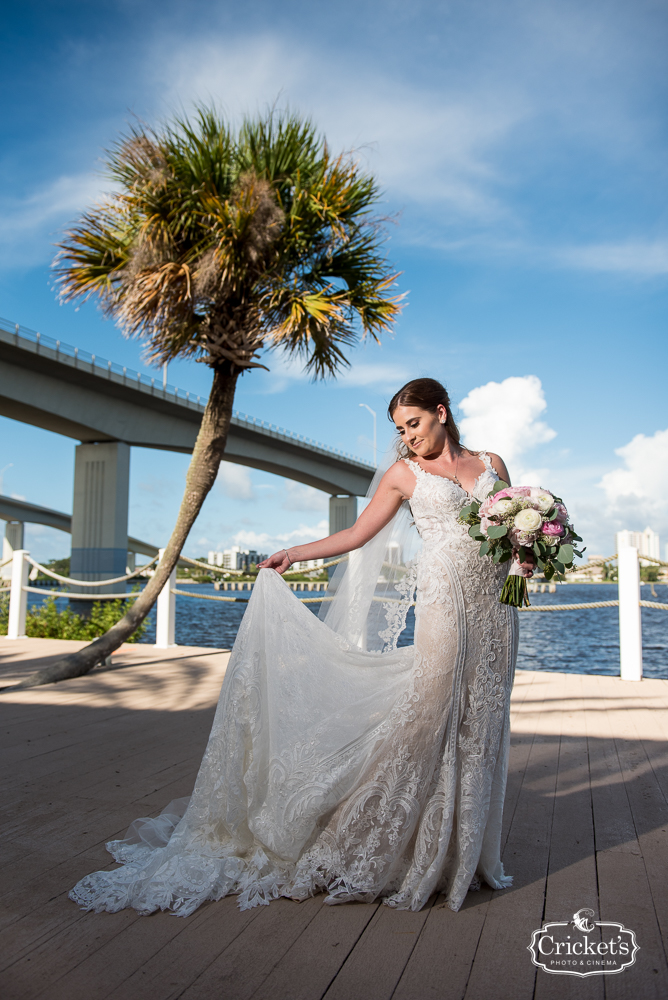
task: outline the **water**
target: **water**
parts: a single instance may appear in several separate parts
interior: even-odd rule
[[[518,653],[518,668],[524,669],[619,675],[618,608],[614,608],[542,613],[538,612],[520,612],[520,643]],[[243,603],[200,601],[195,598],[176,596],[175,640],[180,645],[227,648],[232,646],[246,607]],[[668,612],[642,608],[643,639],[643,672],[645,677],[668,678]],[[533,605],[583,603],[618,599],[616,584],[586,585],[570,584],[557,587],[556,593],[530,594]],[[668,604],[668,585],[654,584],[655,599],[648,584],[641,588],[642,599]],[[406,629],[400,638],[399,646],[413,643],[414,616],[410,611]],[[147,619],[148,628],[141,642],[155,642],[155,608]],[[188,585],[188,593],[219,595],[211,584]],[[40,603],[41,597],[29,594],[29,604]],[[320,603],[305,605],[317,615]]]

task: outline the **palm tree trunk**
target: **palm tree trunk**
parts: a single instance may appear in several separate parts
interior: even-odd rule
[[[51,683],[86,674],[115,650],[134,632],[150,611],[176,565],[189,533],[216,478],[227,441],[238,374],[226,374],[215,368],[213,383],[193,452],[186,479],[186,485],[176,524],[163,556],[154,574],[141,594],[121,619],[101,637],[78,652],[66,656],[52,665],[34,673],[18,684],[0,690],[9,691]]]

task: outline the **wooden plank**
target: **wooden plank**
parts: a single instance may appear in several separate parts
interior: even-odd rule
[[[493,892],[489,887],[483,887],[480,891],[468,893],[461,909],[456,914],[448,907],[444,896],[440,895],[427,913],[427,918],[391,1000],[460,1000],[464,996]]]
[[[598,915],[599,905],[587,738],[581,734],[583,702],[579,675],[574,675],[569,684],[561,715],[561,731],[557,780],[556,784],[544,915],[543,920],[569,920],[581,907],[589,907]],[[563,975],[554,975],[537,970],[535,1000],[604,1000],[604,977],[598,976],[584,979]]]
[[[35,947],[5,969],[3,973],[3,1000],[32,1000],[49,990],[65,975],[125,928],[140,919],[134,911],[126,910],[119,913],[99,915],[97,921],[80,912],[77,919],[58,930],[52,931]]]
[[[260,907],[256,917],[214,960],[209,962],[191,985],[178,995],[185,1000],[249,1000],[257,997],[257,992],[294,945],[307,932],[323,907],[324,895],[319,895],[300,903],[285,899],[274,900],[269,906]],[[305,970],[301,970],[296,978],[306,980]],[[141,993],[136,1000],[145,1000]]]
[[[466,1000],[487,1000],[491,997],[506,996],[518,1000],[529,1000],[533,997],[536,969],[532,964],[527,949],[533,930],[541,926],[544,909],[545,887],[548,867],[560,737],[552,734],[544,735],[537,731],[528,760],[520,794],[503,854],[504,866],[514,877],[513,889],[494,893],[490,901],[465,994]],[[563,683],[558,676],[556,681],[549,679],[541,680],[541,701],[535,702],[535,715],[538,720],[547,697],[553,698],[555,683],[563,687]]]
[[[261,985],[252,995],[254,1000],[320,1000],[344,963],[367,925],[374,915],[379,904],[349,903],[331,906],[322,904],[314,918],[277,963]],[[191,991],[185,991],[184,1000],[191,1000]]]
[[[185,964],[183,971],[192,979],[211,961],[211,954],[202,949],[204,942],[218,950],[224,948],[227,942],[234,939],[257,915],[254,911],[239,912],[233,896],[214,904],[204,906],[189,918],[175,918],[173,914],[161,912],[134,920],[89,953],[86,957],[43,992],[44,1000],[102,1000],[118,990],[127,991],[138,971],[146,968],[150,963],[154,968],[156,956],[162,964],[174,949]],[[163,976],[158,979],[163,989],[167,986],[173,994],[172,977],[167,980]],[[102,923],[108,918],[109,914],[91,915],[91,922]],[[183,948],[178,939],[187,931],[189,947]],[[141,976],[144,983],[142,996],[146,998],[145,976]],[[155,997],[154,987],[159,984],[154,981],[151,996]],[[173,972],[173,961],[169,961]]]
[[[326,1000],[347,1000],[356,995],[363,997],[367,1000],[390,1000],[399,994],[395,991],[430,913],[431,905],[437,900],[435,895],[421,911],[395,910],[381,904],[365,928],[325,995]]]
[[[166,1000],[182,996],[185,989],[204,976],[215,966],[221,953],[229,953],[235,942],[248,931],[251,924],[262,918],[267,908],[260,907],[242,912],[238,909],[236,896],[231,896],[217,902],[205,904],[192,917],[178,921],[177,933],[162,947],[151,955],[140,955],[133,971],[124,963],[125,979],[105,995],[110,1000]],[[259,955],[254,955],[244,946],[245,962],[255,969]],[[279,923],[277,929],[279,934],[272,934],[272,941],[275,946],[281,933],[289,939],[287,927]],[[220,980],[214,972],[214,978],[220,988]],[[227,971],[224,961],[221,976]],[[224,995],[218,990],[216,997]],[[88,1000],[83,993],[82,1000]]]

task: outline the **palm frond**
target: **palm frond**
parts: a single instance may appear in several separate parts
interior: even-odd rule
[[[262,347],[279,347],[302,358],[313,377],[332,375],[347,363],[344,349],[368,334],[375,339],[390,330],[401,307],[402,296],[395,294],[396,279],[382,251],[384,233],[372,213],[380,195],[375,180],[349,156],[334,157],[310,120],[287,110],[244,120],[236,134],[215,109],[200,106],[191,119],[180,117],[155,130],[136,122],[107,153],[107,169],[121,191],[82,216],[61,241],[56,267],[62,298],[69,301],[97,294],[105,311],[114,316],[126,335],[144,338],[150,359],[158,361],[193,356],[211,365],[241,369],[258,366],[257,355]]]

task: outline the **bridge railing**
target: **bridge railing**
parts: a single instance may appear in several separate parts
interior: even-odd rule
[[[642,680],[642,607],[668,611],[668,604],[641,600],[639,564],[640,559],[668,566],[660,560],[639,555],[636,547],[621,548],[618,554],[618,600],[566,604],[536,605],[520,608],[521,612],[556,612],[619,607],[620,675],[622,680],[637,681]],[[27,550],[15,550],[11,559],[12,573],[10,587],[0,588],[0,593],[10,591],[9,615],[7,640],[25,638],[28,593],[83,600],[133,600],[139,593],[96,594],[49,591],[29,586],[30,570],[44,572],[60,582],[93,589],[132,580],[146,573],[147,569],[160,560],[165,550],[160,548],[158,556],[132,573],[111,580],[83,581],[62,577],[33,560]],[[185,596],[197,599],[221,602],[247,603],[250,598],[197,594],[177,589],[176,567],[158,597],[156,607],[156,648],[169,648],[175,645],[176,596]],[[331,595],[319,593],[319,595],[299,598],[303,603],[319,603],[333,599]],[[319,571],[342,561],[344,556],[320,566]],[[187,562],[212,570],[217,569],[188,558]],[[306,583],[309,589],[317,585]],[[218,569],[225,574],[231,571]],[[377,598],[385,603],[387,598]]]
[[[176,400],[180,404],[204,413],[207,398],[120,364],[7,320],[0,318],[0,340],[85,370],[99,377],[103,377],[163,398]],[[244,413],[234,409],[233,421],[236,425],[258,428],[280,438],[284,438],[339,458],[354,462],[366,469],[374,468],[353,454],[323,444],[316,440]]]

